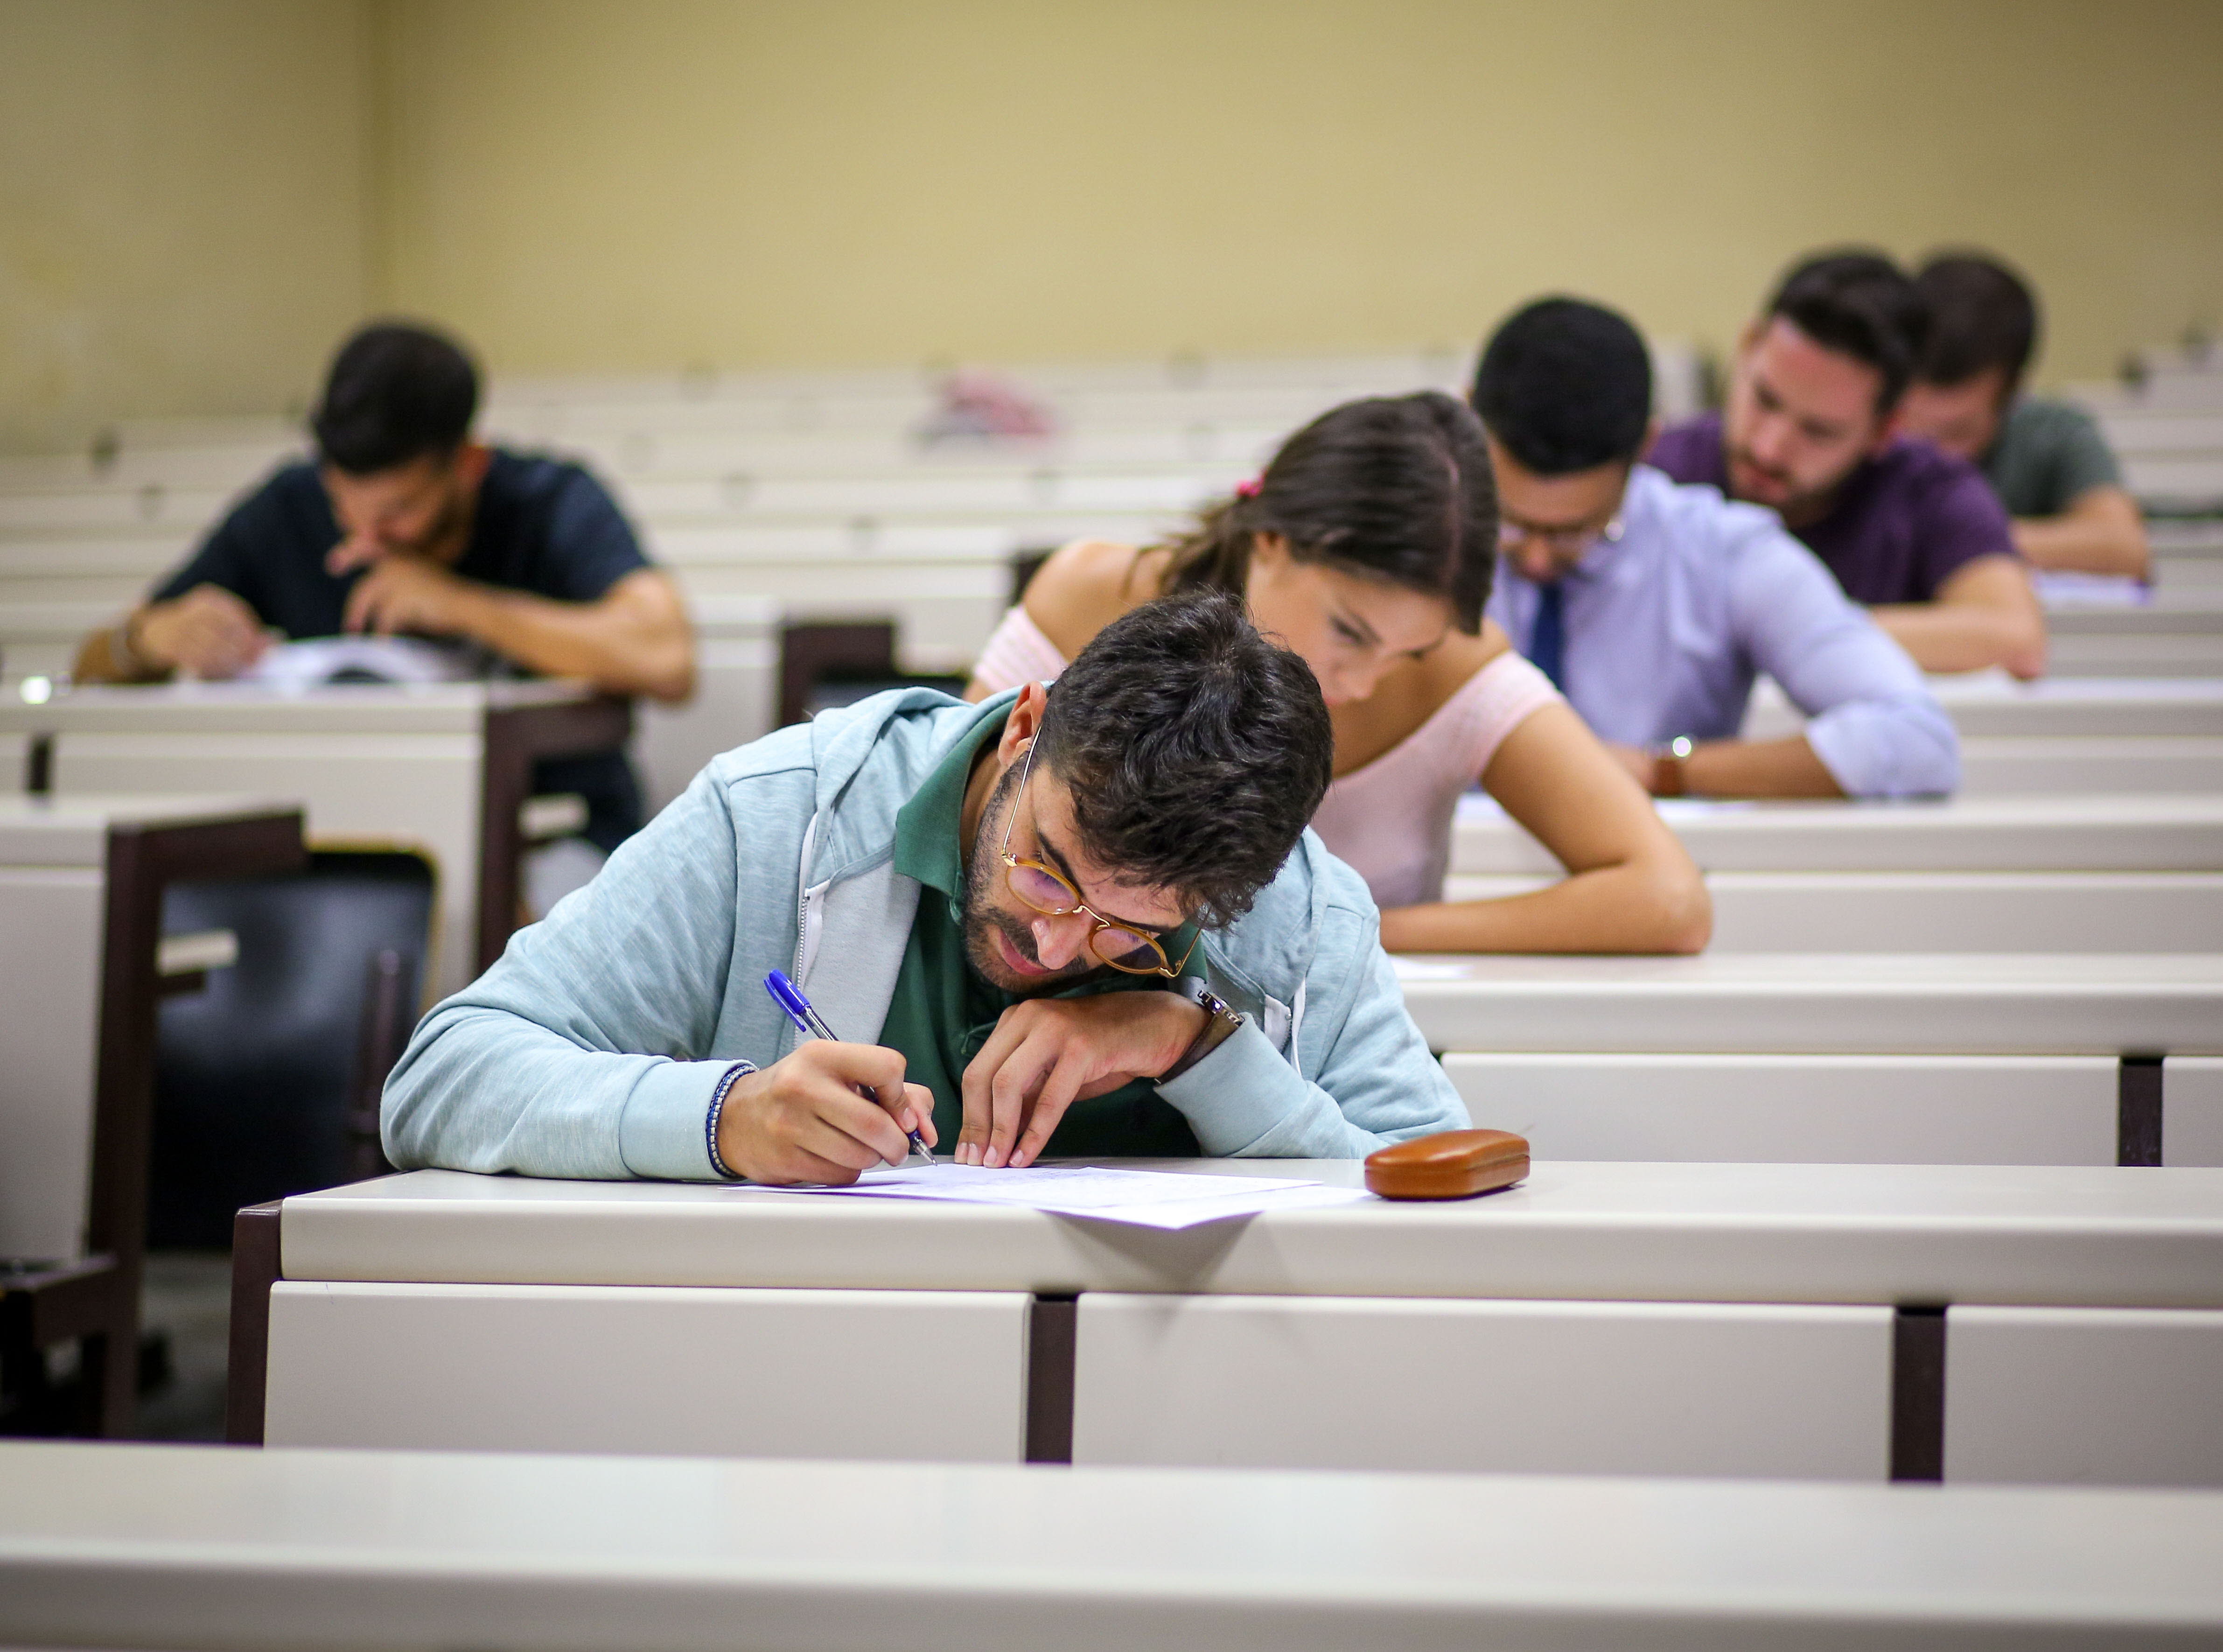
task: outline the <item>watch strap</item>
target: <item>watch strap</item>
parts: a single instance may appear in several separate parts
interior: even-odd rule
[[[1157,1077],[1160,1082],[1175,1078],[1196,1064],[1243,1025],[1245,1018],[1200,982],[1187,995],[1206,1013],[1206,1023],[1176,1061]]]

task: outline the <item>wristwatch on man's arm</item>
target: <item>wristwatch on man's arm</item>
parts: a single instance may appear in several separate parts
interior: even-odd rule
[[[1649,790],[1653,796],[1661,798],[1678,798],[1686,795],[1685,761],[1694,749],[1694,741],[1688,736],[1678,736],[1669,742],[1652,748],[1653,767]]]
[[[1199,985],[1193,995],[1193,1001],[1205,1011],[1206,1018],[1204,1026],[1173,1064],[1157,1077],[1159,1082],[1176,1078],[1199,1062],[1244,1025],[1244,1018],[1214,993]]]

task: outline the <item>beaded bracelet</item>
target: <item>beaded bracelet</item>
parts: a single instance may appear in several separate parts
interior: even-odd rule
[[[706,1119],[706,1146],[709,1163],[718,1176],[727,1180],[738,1181],[745,1179],[738,1173],[729,1169],[721,1157],[718,1146],[719,1126],[722,1107],[731,1088],[738,1079],[758,1070],[753,1063],[740,1061],[730,1068],[721,1079],[710,1101]]]

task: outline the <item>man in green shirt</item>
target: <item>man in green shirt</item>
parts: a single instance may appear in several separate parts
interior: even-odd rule
[[[2096,424],[2088,413],[2069,404],[2020,394],[2020,386],[2037,342],[2038,319],[2034,298],[2022,280],[1996,260],[1970,254],[1933,257],[1916,278],[1930,312],[1929,338],[1913,384],[1901,405],[1902,428],[1981,466],[2012,518],[2016,547],[2042,571],[2147,577],[2150,557],[2141,514]]]
[[[580,891],[514,938],[500,962],[424,1018],[384,1090],[382,1134],[394,1163],[547,1176],[841,1182],[906,1155],[908,1129],[966,1166],[1025,1167],[1044,1155],[1361,1157],[1383,1144],[1466,1125],[1466,1109],[1407,1012],[1364,883],[1305,829],[1332,777],[1333,729],[1306,663],[1258,634],[1231,596],[1161,598],[1107,626],[1050,686],[1034,682],[974,706],[922,689],[881,694],[722,754]],[[801,1041],[765,987],[773,969],[797,983],[834,1037]]]
[[[1003,743],[1014,706],[1000,703],[984,711],[897,815],[892,867],[921,885],[919,903],[899,967],[879,1043],[906,1054],[908,1082],[931,1090],[936,1137],[960,1144],[960,1157],[970,1157],[961,1139],[967,1072],[1022,995],[992,980],[984,968],[1023,978],[1043,962],[1034,938],[996,920],[979,938],[1004,955],[976,962],[968,950],[966,911],[971,889],[960,845],[974,841],[998,765],[982,762]],[[1056,1129],[1062,1156],[1134,1154],[1195,1157],[1198,1141],[1182,1115],[1158,1095],[1154,1084],[1138,1079],[1067,1108]],[[1166,962],[1177,965],[1191,958],[1199,930],[1187,921],[1157,939]],[[1165,987],[1166,979],[1155,974],[1107,977],[1099,971],[1097,991]],[[973,1088],[984,1093],[992,1067],[984,1066]],[[1019,824],[1016,809],[1009,816],[1015,835]],[[1156,963],[1155,954],[1136,962]]]

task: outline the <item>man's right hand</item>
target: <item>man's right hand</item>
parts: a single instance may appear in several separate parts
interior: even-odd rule
[[[905,1061],[900,1052],[878,1046],[811,1040],[770,1067],[742,1076],[731,1087],[719,1117],[718,1155],[730,1170],[758,1182],[847,1185],[876,1164],[900,1164],[910,1151],[905,1131],[916,1127],[930,1146],[936,1141],[931,1089],[904,1081]],[[875,1100],[858,1093],[860,1085],[872,1092]]]
[[[205,680],[234,678],[261,657],[270,643],[255,612],[234,592],[206,583],[171,601],[149,604],[132,621],[129,639],[131,650],[145,665],[159,671],[180,671]]]

